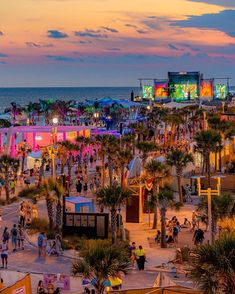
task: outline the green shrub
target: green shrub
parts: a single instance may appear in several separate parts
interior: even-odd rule
[[[30,226],[30,231],[35,232],[45,232],[47,235],[49,232],[49,225],[47,220],[45,219],[39,218],[35,218],[37,219],[33,219]]]

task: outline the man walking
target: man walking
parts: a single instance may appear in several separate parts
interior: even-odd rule
[[[44,233],[42,231],[38,236],[38,241],[37,239],[38,247],[38,253],[39,259],[41,257],[42,253],[43,241],[44,237]]]
[[[16,224],[14,224],[12,230],[11,229],[11,234],[12,242],[13,252],[15,252],[17,247],[17,239],[18,233],[17,229]]]

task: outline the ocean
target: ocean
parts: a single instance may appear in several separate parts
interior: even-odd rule
[[[75,87],[57,87],[59,88],[53,87],[50,88],[0,88],[0,110],[3,110],[10,105],[11,102],[15,102],[23,106],[28,104],[30,102],[37,102],[41,99],[66,100],[71,100],[82,101],[86,99],[92,99],[108,97],[122,99],[130,99],[132,89],[136,96],[140,94],[140,87]]]
[[[94,100],[98,98],[108,97],[122,99],[130,99],[132,89],[135,95],[140,95],[140,87],[62,87],[28,88],[24,88],[0,88],[0,112],[4,111],[5,108],[10,106],[10,102],[15,102],[23,106],[28,104],[30,102],[37,102],[40,100],[38,99],[68,100],[84,101],[86,99],[90,100]],[[231,86],[230,89],[231,92],[235,92],[235,86]]]

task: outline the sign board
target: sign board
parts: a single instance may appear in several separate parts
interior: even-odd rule
[[[109,213],[74,213],[66,212],[64,217],[63,230],[63,234],[64,236],[68,235],[72,235],[85,236],[89,238],[99,238],[103,239],[108,238]]]

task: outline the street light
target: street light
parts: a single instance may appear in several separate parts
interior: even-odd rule
[[[55,161],[55,157],[56,145],[55,147],[57,140],[57,133],[58,119],[57,117],[53,117],[52,122],[53,123],[52,130],[52,145],[50,149],[51,158],[52,166],[52,176],[54,177],[56,176]]]
[[[193,176],[190,178],[198,180],[197,181],[198,193],[198,196],[207,196],[208,202],[208,216],[209,234],[209,244],[212,244],[212,215],[211,200],[211,196],[219,196],[221,191],[221,178],[225,178],[224,177],[223,175],[218,175],[211,178],[217,179],[217,189],[213,189],[209,188],[205,189],[201,189],[201,178],[206,178],[203,176]]]
[[[53,117],[52,121],[53,125],[57,125],[58,123],[58,118],[57,117]]]
[[[94,112],[94,114],[93,114],[95,119],[95,123],[99,122],[98,121],[99,116],[99,112]]]

